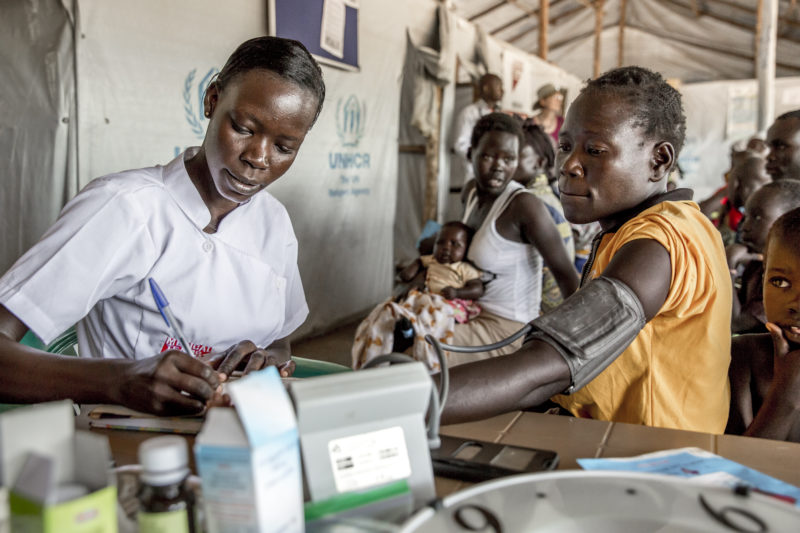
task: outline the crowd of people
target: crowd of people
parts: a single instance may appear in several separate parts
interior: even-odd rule
[[[529,334],[502,348],[477,354],[447,353],[451,391],[443,414],[444,424],[474,420],[510,411],[554,406],[567,415],[715,433],[729,432],[769,438],[800,440],[800,110],[779,116],[765,136],[734,147],[724,186],[699,204],[672,180],[686,135],[681,94],[653,70],[624,66],[589,81],[563,114],[563,93],[548,83],[538,90],[534,116],[526,120],[498,111],[503,81],[491,74],[480,78],[480,99],[461,114],[455,151],[465,162],[461,217],[443,225],[419,258],[398,272],[405,288],[377,307],[359,327],[352,352],[355,369],[382,353],[406,350],[437,372],[439,364],[421,337],[430,332],[449,344],[473,346],[496,343],[530,324]],[[28,403],[65,398],[88,403],[116,403],[157,414],[198,413],[219,397],[221,385],[235,369],[250,372],[272,364],[291,375],[289,336],[309,314],[297,265],[298,245],[284,207],[264,189],[290,169],[326,98],[321,69],[299,41],[260,36],[236,49],[204,95],[204,111],[210,122],[202,145],[189,149],[167,164],[99,177],[70,201],[53,227],[0,280],[0,402]],[[168,289],[170,300],[181,308],[193,354],[178,351],[149,291],[151,277]],[[18,342],[29,329],[46,342],[76,324],[82,358],[50,355]],[[413,329],[411,342],[402,346],[397,332]]]

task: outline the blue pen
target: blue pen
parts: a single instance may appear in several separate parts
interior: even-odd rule
[[[148,278],[152,294],[159,311],[164,319],[167,325],[180,342],[184,350],[190,355],[194,356],[194,353],[189,342],[186,339],[179,325],[177,320],[169,307],[169,303],[157,283],[153,278]]]

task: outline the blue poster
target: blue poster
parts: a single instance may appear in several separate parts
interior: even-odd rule
[[[358,12],[357,1],[351,0],[343,0],[344,6],[344,16],[343,41],[340,47],[342,53],[340,57],[326,50],[322,42],[323,18],[326,0],[269,0],[269,21],[270,33],[275,36],[294,39],[302,42],[319,62],[332,66],[355,71],[359,71],[358,54]]]

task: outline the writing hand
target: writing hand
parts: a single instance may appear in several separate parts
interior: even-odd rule
[[[160,415],[195,414],[203,411],[208,401],[220,385],[220,378],[213,368],[182,351],[171,350],[147,359],[128,362],[112,385],[109,396],[117,403],[137,410]]]

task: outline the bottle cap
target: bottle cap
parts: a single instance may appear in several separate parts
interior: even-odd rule
[[[189,475],[187,445],[184,438],[177,436],[163,436],[146,440],[139,446],[139,461],[142,466],[141,481],[149,485],[162,486],[180,482]]]

